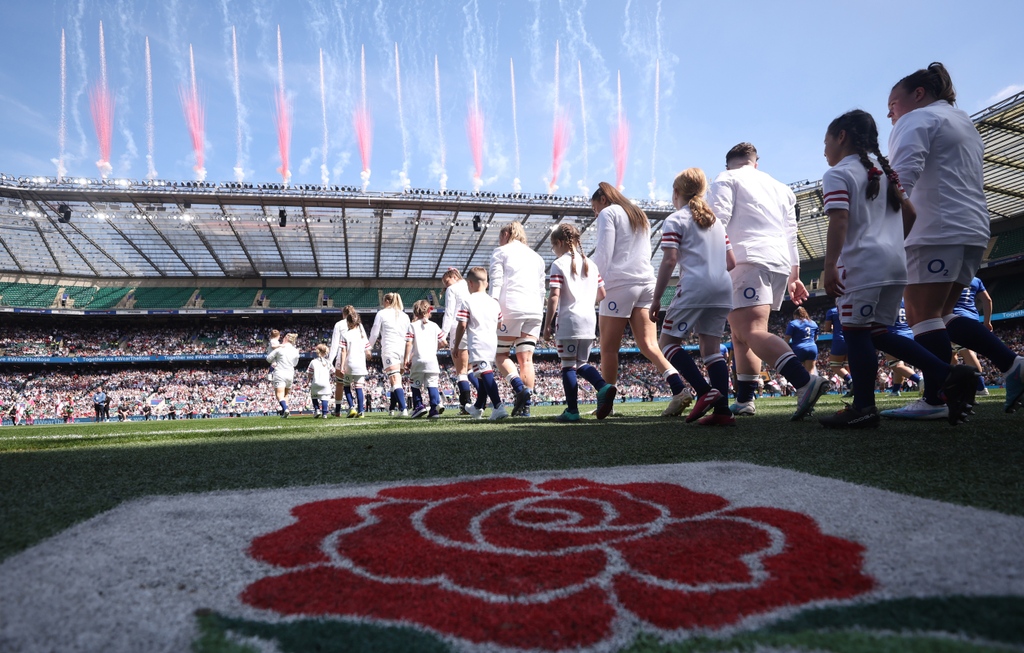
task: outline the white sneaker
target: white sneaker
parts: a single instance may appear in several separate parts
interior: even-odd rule
[[[483,417],[483,410],[475,407],[473,404],[467,404],[463,407],[469,415],[475,419],[479,419]]]
[[[985,387],[983,389],[977,392],[977,396],[990,396],[989,388]]]
[[[829,382],[821,376],[815,375],[811,375],[809,382],[796,390],[797,398],[797,409],[791,417],[791,421],[797,421],[813,412],[813,407],[817,402],[827,391],[829,386]]]
[[[389,415],[390,417],[394,417],[396,415],[396,411],[392,410],[389,410]]]
[[[401,417],[409,417],[410,415],[409,411],[410,410],[406,409],[401,412]]]
[[[509,413],[503,405],[497,408],[493,409],[491,414],[489,418],[492,421],[496,421],[507,418],[509,417]]]
[[[665,417],[681,415],[693,401],[693,397],[689,390],[686,389],[673,396],[670,400],[668,405],[661,415]]]
[[[749,402],[738,402],[730,405],[730,410],[733,415],[742,416],[752,416],[756,414],[755,402],[751,401]]]
[[[948,419],[949,412],[946,404],[938,405],[932,405],[928,403],[922,398],[908,404],[900,408],[881,411],[881,415],[888,418],[914,420],[933,420]]]

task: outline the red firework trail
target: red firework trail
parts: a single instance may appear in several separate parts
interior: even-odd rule
[[[112,132],[115,103],[112,96],[106,87],[98,83],[90,92],[90,109],[100,149],[100,160],[96,163],[102,168],[110,166]]]
[[[283,90],[279,89],[275,95],[275,102],[276,110],[275,119],[278,137],[278,142],[281,161],[281,167],[277,170],[282,176],[284,183],[287,184],[290,177],[289,162],[289,156],[291,132],[291,119],[290,110]]]
[[[481,178],[483,170],[483,116],[479,109],[475,107],[470,107],[467,123],[467,132],[470,143],[471,151],[474,163],[475,177]]]
[[[613,144],[616,173],[616,186],[621,189],[622,185],[628,157],[629,127],[625,117],[619,116],[617,129],[613,136]]]
[[[187,126],[195,156],[196,164],[194,170],[201,174],[204,169],[204,111],[195,88],[188,89],[181,87],[179,93]]]
[[[372,148],[372,125],[369,113],[364,105],[356,109],[354,117],[354,127],[356,132],[363,171],[369,171]]]
[[[560,170],[569,141],[569,121],[564,112],[560,111],[556,115],[554,120],[553,137],[552,162],[553,160],[551,181],[549,187],[554,189],[557,182]]]

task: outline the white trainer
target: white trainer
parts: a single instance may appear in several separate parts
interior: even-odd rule
[[[751,402],[737,402],[730,405],[730,411],[733,415],[740,416],[754,416],[756,413],[756,408],[754,402],[750,401]]]
[[[463,407],[469,415],[475,419],[479,419],[483,417],[483,409],[476,408],[473,404],[467,404]]]
[[[922,398],[914,401],[900,408],[881,411],[881,415],[889,418],[911,420],[933,420],[948,419],[949,412],[946,404],[936,405],[931,405]]]
[[[685,389],[673,396],[670,400],[668,405],[661,414],[663,417],[680,416],[693,401],[693,397],[689,390]]]
[[[496,421],[504,419],[509,417],[509,413],[503,405],[497,408],[493,409],[489,418],[491,422],[492,421]]]

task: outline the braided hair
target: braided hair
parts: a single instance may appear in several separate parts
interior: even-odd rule
[[[560,223],[552,232],[550,238],[552,243],[557,242],[565,243],[568,248],[571,259],[571,273],[573,276],[577,275],[575,258],[577,251],[582,258],[582,274],[585,278],[589,273],[589,269],[588,260],[583,251],[580,239],[580,232],[575,226],[569,223]]]
[[[869,200],[878,197],[880,186],[880,178],[883,172],[889,181],[887,192],[887,202],[893,210],[899,210],[905,196],[897,174],[891,167],[887,159],[880,152],[878,142],[878,130],[873,117],[867,112],[860,110],[853,110],[842,115],[832,121],[826,131],[835,139],[844,130],[851,144],[868,174],[868,182],[866,195]],[[873,153],[883,170],[878,170],[868,155]]]
[[[715,223],[716,217],[705,199],[708,183],[704,172],[699,168],[688,168],[677,175],[673,183],[673,189],[689,207],[694,221],[701,229],[707,229]]]

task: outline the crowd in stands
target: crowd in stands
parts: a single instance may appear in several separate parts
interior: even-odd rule
[[[200,418],[218,416],[276,414],[278,407],[265,363],[253,362],[245,364],[208,364],[193,367],[107,368],[61,366],[56,368],[0,370],[0,412],[6,424],[44,419],[52,420],[94,418],[93,397],[100,388],[110,397],[110,419]],[[65,332],[21,326],[7,329],[0,339],[0,356],[81,356],[128,355],[156,355],[230,353],[263,354],[266,350],[267,330],[261,326],[219,325],[215,326],[105,329],[91,326]],[[662,378],[641,355],[625,354],[621,358],[618,394],[624,400],[650,400],[668,397],[670,392]],[[559,361],[555,356],[537,356],[535,393],[539,402],[564,402]],[[386,410],[390,389],[380,367],[379,356],[371,361],[366,383],[371,411]],[[298,329],[300,349],[306,351],[330,337],[324,328],[310,326]],[[293,412],[311,410],[306,375],[299,373],[293,391]],[[1024,326],[998,327],[1000,337],[1014,351],[1024,351]],[[785,395],[793,392],[781,377],[764,372],[764,394]],[[441,374],[440,390],[448,405],[454,407],[457,390],[448,374]],[[981,359],[987,385],[1001,386],[1003,376],[986,359]],[[829,346],[822,342],[817,363],[818,374],[832,377],[828,364]],[[590,386],[580,385],[580,402],[591,403],[596,400]],[[781,333],[788,316],[776,315],[771,328]],[[507,383],[498,384],[504,401],[512,402],[513,395]],[[442,365],[451,373],[450,360],[442,356]],[[628,349],[633,342],[624,340],[623,347]],[[832,391],[843,392],[840,383]]]

